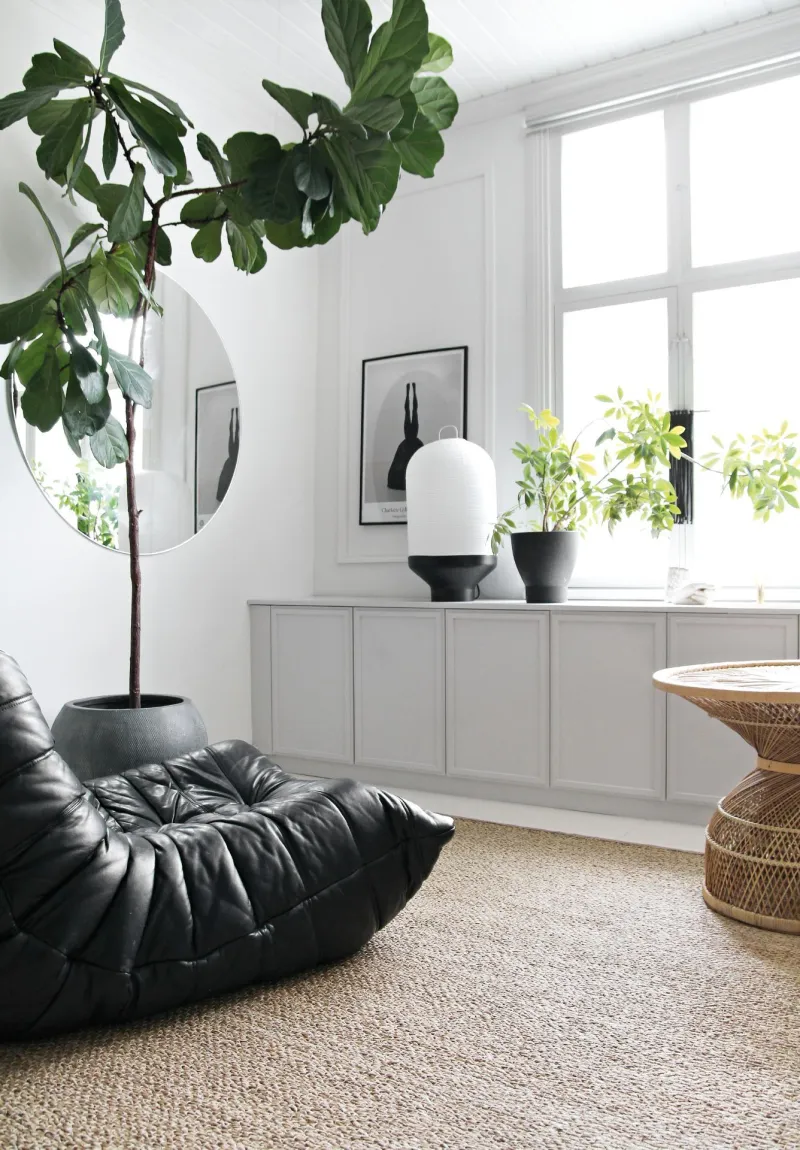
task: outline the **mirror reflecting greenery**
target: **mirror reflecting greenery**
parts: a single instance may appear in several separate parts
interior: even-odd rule
[[[237,463],[240,431],[238,393],[229,358],[210,319],[186,291],[162,272],[159,276],[156,296],[164,311],[161,317],[152,308],[147,315],[144,350],[147,369],[154,379],[152,408],[136,407],[136,442],[134,452],[142,553],[155,553],[175,547],[201,529],[214,515],[228,491]],[[92,543],[122,551],[128,551],[124,463],[108,470],[97,462],[84,439],[79,460],[66,440],[60,420],[48,433],[26,424],[20,408],[20,387],[13,375],[9,383],[11,409],[21,450],[40,489],[62,517]],[[102,323],[110,349],[127,355],[132,321],[105,315]],[[113,414],[125,425],[124,397],[115,384],[110,387]]]

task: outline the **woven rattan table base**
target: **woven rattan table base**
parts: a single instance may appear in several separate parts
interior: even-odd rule
[[[757,768],[720,802],[709,824],[706,841],[704,898],[712,909],[741,921],[767,929],[800,934],[800,775]]]

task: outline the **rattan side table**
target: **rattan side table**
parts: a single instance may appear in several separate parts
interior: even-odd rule
[[[769,930],[800,934],[800,661],[700,665],[665,669],[654,674],[654,683],[659,688],[689,700],[733,730],[754,747],[757,757],[755,769],[719,802],[706,833],[704,899],[710,908],[737,920]]]

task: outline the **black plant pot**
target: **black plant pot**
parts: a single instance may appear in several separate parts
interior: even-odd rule
[[[75,700],[64,704],[52,727],[56,749],[80,780],[116,774],[143,764],[160,763],[167,759],[203,748],[207,745],[207,731],[199,713],[189,698],[164,695],[143,695],[141,709],[130,709],[127,696],[117,695]]]
[[[529,531],[511,533],[512,555],[525,586],[527,603],[557,603],[566,601],[569,583],[576,563],[579,541],[578,533],[573,531],[539,532]]]
[[[408,557],[409,568],[431,587],[431,601],[436,602],[469,602],[479,598],[480,592],[478,583],[497,566],[497,558],[493,555],[460,555],[438,556],[419,555]]]

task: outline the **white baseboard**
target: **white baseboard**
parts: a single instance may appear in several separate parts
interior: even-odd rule
[[[419,805],[451,816],[601,839],[660,847],[695,853],[703,853],[705,841],[705,830],[702,826],[640,818],[584,812],[413,790],[385,787],[402,797]]]

